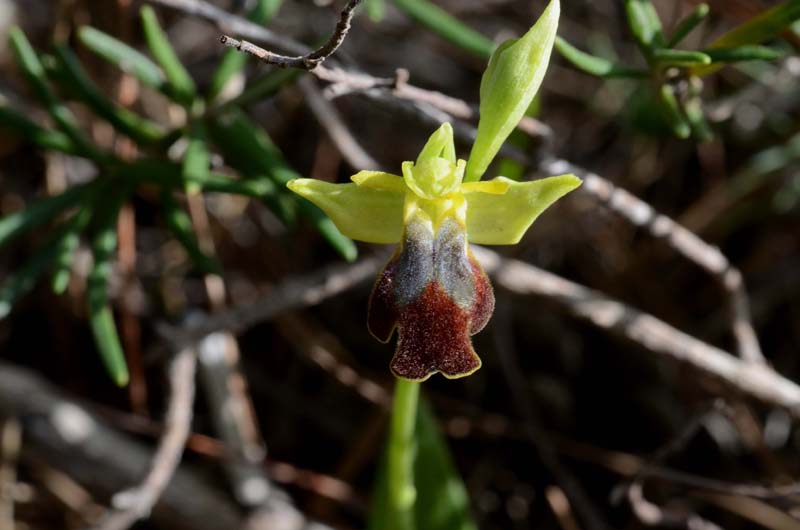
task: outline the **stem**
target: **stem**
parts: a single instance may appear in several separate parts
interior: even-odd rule
[[[420,383],[398,378],[395,386],[388,453],[388,486],[389,530],[414,530],[414,506],[416,495],[414,483],[414,463],[416,448],[415,428],[416,424]]]

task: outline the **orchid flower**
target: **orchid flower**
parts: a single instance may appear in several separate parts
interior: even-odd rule
[[[287,187],[320,207],[346,236],[365,242],[398,244],[396,251],[377,279],[368,306],[368,329],[380,342],[388,342],[396,329],[398,336],[397,347],[389,368],[400,378],[421,382],[438,371],[448,378],[464,377],[482,366],[469,338],[484,328],[494,309],[494,295],[488,277],[470,251],[469,244],[504,245],[517,244],[535,219],[555,201],[581,184],[575,175],[563,175],[521,183],[501,176],[487,181],[478,181],[530,104],[540,84],[552,47],[559,10],[558,0],[553,0],[535,26],[523,37],[501,45],[491,59],[481,83],[481,118],[469,161],[457,159],[451,124],[445,122],[426,142],[415,162],[407,161],[401,165],[402,176],[376,171],[361,171],[351,177],[352,183],[336,184],[314,179],[295,179]]]

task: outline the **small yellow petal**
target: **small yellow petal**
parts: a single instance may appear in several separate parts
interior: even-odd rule
[[[417,165],[428,159],[439,157],[443,158],[452,163],[456,162],[454,142],[454,135],[452,127],[450,123],[445,122],[431,135],[418,156],[416,163]]]
[[[359,186],[385,190],[405,192],[405,184],[402,177],[388,173],[377,171],[365,170],[351,176],[351,180]]]
[[[482,181],[463,183],[460,188],[463,193],[469,193],[478,192],[496,195],[502,195],[506,193],[510,186],[508,179],[498,178],[486,181]]]
[[[528,228],[543,211],[557,200],[580,185],[582,181],[574,175],[568,174],[534,181],[518,182],[502,177],[487,182],[487,184],[498,181],[509,184],[506,193],[501,195],[478,191],[463,191],[467,202],[467,233],[469,241],[478,244],[497,245],[514,244],[518,243]]]
[[[400,241],[403,231],[403,208],[405,192],[358,185],[354,183],[342,184],[334,184],[316,179],[294,179],[287,184],[289,189],[312,202],[326,213],[342,233],[353,239],[373,243],[395,243]]]

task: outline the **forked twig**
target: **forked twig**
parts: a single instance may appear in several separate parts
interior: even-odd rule
[[[254,56],[264,62],[284,68],[298,68],[308,70],[312,70],[322,63],[340,47],[350,29],[355,8],[360,4],[362,0],[349,0],[342,10],[333,34],[322,46],[306,54],[297,56],[289,56],[269,51],[245,40],[238,40],[226,35],[220,36],[220,42],[225,45]]]

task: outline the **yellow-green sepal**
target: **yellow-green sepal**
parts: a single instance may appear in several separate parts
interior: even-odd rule
[[[556,34],[560,9],[559,0],[552,0],[537,22],[523,37],[504,43],[494,52],[482,77],[480,89],[480,116],[477,135],[468,160],[464,182],[479,180],[509,135],[517,125],[534,98],[545,74]]]
[[[405,192],[367,185],[359,185],[355,183],[335,184],[315,179],[302,178],[290,181],[286,186],[292,191],[312,202],[326,213],[343,234],[355,240],[373,243],[396,243],[400,241],[403,231],[402,221]]]
[[[467,204],[467,235],[470,242],[478,244],[495,245],[517,244],[529,227],[541,213],[557,200],[579,186],[582,181],[572,173],[534,181],[518,182],[500,176],[486,183],[498,182],[508,186],[505,194],[489,193],[484,191],[463,189]]]

